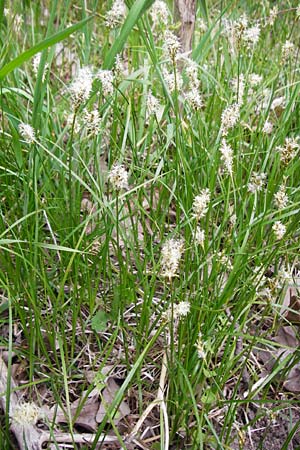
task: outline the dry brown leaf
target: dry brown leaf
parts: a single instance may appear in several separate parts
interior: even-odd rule
[[[283,346],[289,347],[293,350],[297,347],[299,342],[297,338],[293,327],[289,326],[283,326],[278,330],[278,334],[277,335],[274,339],[274,341],[282,345]],[[282,352],[281,348],[279,350]]]
[[[259,352],[259,358],[263,363],[268,372],[271,372],[274,365],[276,361],[284,361],[285,358],[294,353],[299,346],[299,340],[296,335],[295,329],[290,326],[284,326],[279,329],[277,336],[273,340],[282,346],[273,350],[264,350]],[[287,391],[297,393],[295,392],[300,392],[300,363],[296,363],[286,374],[286,378],[283,384],[283,386]]]
[[[101,423],[105,416],[107,410],[116,396],[119,389],[119,385],[115,382],[113,378],[109,377],[107,381],[107,384],[101,394],[101,403],[98,411],[96,417],[96,422]],[[129,407],[125,401],[122,401],[117,412],[114,417],[114,423],[117,424],[123,417],[127,416],[130,412]]]

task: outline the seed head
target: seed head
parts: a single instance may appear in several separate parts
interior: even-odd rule
[[[193,89],[189,91],[185,94],[185,98],[186,100],[191,106],[196,112],[204,107],[203,99],[197,88],[191,88]]]
[[[285,184],[282,184],[279,188],[279,190],[274,195],[274,201],[275,205],[279,210],[283,209],[288,205],[289,199],[287,194],[286,193],[286,188]]]
[[[251,73],[248,78],[248,81],[251,87],[255,87],[259,85],[262,82],[263,78],[261,75],[255,73]]]
[[[126,6],[124,1],[122,0],[115,0],[113,4],[111,9],[106,13],[105,20],[105,24],[107,27],[112,29],[116,27],[121,24],[126,14]]]
[[[101,129],[101,118],[97,109],[95,109],[91,111],[85,110],[84,113],[84,122],[88,135],[93,136],[95,136],[99,134]]]
[[[281,240],[285,234],[286,232],[286,226],[280,221],[276,221],[272,227],[272,229],[277,240]]]
[[[177,70],[176,73],[176,83],[175,80],[175,76],[174,72],[169,73],[165,67],[162,71],[164,79],[170,92],[174,92],[176,87],[177,87],[177,90],[180,91],[183,85],[183,81],[181,75]]]
[[[229,144],[227,144],[225,139],[223,137],[220,149],[221,155],[221,159],[223,163],[227,173],[230,175],[232,175],[233,168],[232,170],[233,162],[233,150]]]
[[[92,85],[93,79],[90,67],[82,67],[79,71],[77,76],[70,86],[69,91],[71,95],[71,100],[75,111],[84,103],[88,100],[92,89]]]
[[[167,29],[164,35],[164,43],[163,47],[166,54],[168,54],[172,61],[174,62],[180,50],[181,46],[180,42],[178,38],[172,31],[168,30]]]
[[[273,124],[271,122],[267,121],[266,121],[263,126],[262,131],[263,133],[267,134],[271,134],[273,130]]]
[[[246,29],[243,34],[242,38],[243,40],[246,44],[248,48],[252,48],[258,43],[260,35],[260,28],[259,24],[257,24],[253,26]]]
[[[255,193],[261,191],[265,185],[266,175],[265,173],[261,173],[253,172],[249,183],[248,184],[248,192]]]
[[[280,158],[281,162],[285,165],[287,165],[294,159],[298,152],[300,148],[300,146],[298,140],[300,138],[292,138],[288,137],[285,139],[285,143],[283,147],[277,147],[277,150],[280,154]]]
[[[223,110],[221,118],[221,131],[223,136],[225,136],[228,134],[228,130],[233,128],[236,124],[238,121],[240,116],[240,112],[239,105],[237,104],[232,104],[224,110]]]
[[[41,416],[41,410],[33,403],[22,403],[24,404],[17,405],[15,408],[11,417],[12,422],[17,425],[21,426],[25,428],[32,425],[35,425]]]
[[[146,121],[148,121],[150,116],[155,116],[157,113],[159,109],[160,105],[158,100],[150,91],[147,96],[146,105]]]
[[[121,165],[115,164],[112,168],[109,173],[108,178],[112,185],[115,190],[117,191],[128,188],[128,173],[125,168]]]
[[[101,69],[102,70],[99,70],[96,76],[96,78],[97,78],[101,81],[102,85],[103,95],[107,96],[112,94],[114,90],[114,84],[113,86],[114,76],[113,72],[114,71]]]
[[[25,142],[30,144],[34,142],[35,140],[35,131],[31,125],[23,123],[20,123],[18,127],[20,135],[22,136],[25,141]]]
[[[183,240],[170,239],[165,242],[162,248],[161,255],[161,263],[162,269],[161,276],[169,279],[176,277],[179,266],[179,263],[184,250],[184,244]]]
[[[153,24],[155,28],[162,25],[167,26],[169,22],[170,18],[170,13],[166,3],[165,2],[160,0],[156,0],[150,10],[150,16],[152,20]]]
[[[194,234],[194,239],[197,244],[204,248],[205,237],[205,233],[198,225]]]
[[[278,15],[279,9],[278,11],[278,6],[274,6],[270,11],[268,21],[267,19],[267,24],[271,26],[273,26]]]
[[[193,207],[192,205],[193,212],[192,217],[196,219],[197,220],[199,220],[205,216],[208,210],[208,205],[210,201],[210,193],[209,189],[203,189],[200,193],[200,194],[195,197],[193,203]]]
[[[292,58],[295,54],[295,46],[291,41],[287,40],[282,46],[281,53],[281,62],[284,63],[290,58]]]

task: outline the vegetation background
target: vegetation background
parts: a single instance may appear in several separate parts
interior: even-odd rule
[[[142,0],[130,1],[65,0],[1,2],[0,7],[0,150],[1,203],[0,208],[0,327],[0,397],[1,407],[0,450],[16,448],[201,449],[292,449],[300,447],[299,380],[299,146],[299,72],[300,6],[297,1],[201,1],[197,4],[191,52],[186,44],[172,2]]]

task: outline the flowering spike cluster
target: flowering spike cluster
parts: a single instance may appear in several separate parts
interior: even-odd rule
[[[23,123],[20,123],[18,127],[20,135],[22,136],[25,141],[25,142],[30,144],[34,142],[35,140],[35,131],[31,125]]]
[[[268,121],[265,121],[264,126],[263,124],[262,132],[266,134],[271,134],[273,130],[273,126],[272,122]]]
[[[194,234],[194,238],[195,242],[203,248],[204,248],[205,237],[205,233],[198,225]]]
[[[125,66],[124,60],[120,54],[117,54],[115,60],[115,62],[113,70],[115,80],[119,81],[126,77],[128,74],[128,72]]]
[[[185,97],[186,101],[190,104],[193,109],[197,111],[203,108],[204,104],[203,99],[201,95],[196,88],[192,88],[192,90],[188,91],[185,95]]]
[[[260,28],[259,24],[255,24],[255,25],[250,27],[246,29],[243,35],[243,40],[246,44],[247,48],[252,48],[258,43],[260,35]]]
[[[281,240],[285,234],[286,232],[286,226],[280,221],[276,221],[272,227],[272,229],[277,240]]]
[[[112,29],[116,27],[121,24],[126,14],[126,6],[124,1],[122,0],[115,0],[113,4],[111,9],[106,13],[105,20],[105,24],[107,27]]]
[[[248,192],[255,193],[261,191],[265,185],[266,175],[265,173],[261,173],[253,172],[249,183],[248,184]]]
[[[281,51],[281,61],[283,65],[288,59],[293,57],[295,54],[295,46],[291,41],[287,40],[282,46]]]
[[[163,47],[165,52],[171,59],[174,62],[180,50],[181,46],[180,42],[178,38],[172,31],[168,30],[167,29],[164,35],[164,42]]]
[[[244,14],[236,20],[232,21],[233,20],[223,19],[224,34],[228,39],[230,44],[230,48],[231,52],[234,52],[235,48],[240,48],[243,44],[249,49],[254,47],[257,43],[259,39],[260,35],[260,27],[258,23],[255,24],[249,27],[248,24],[248,17]]]
[[[182,318],[182,317],[186,317],[189,314],[190,310],[190,303],[187,301],[182,301],[177,304],[173,304],[173,314],[172,311],[172,307],[170,306],[167,311],[163,313],[163,317],[168,323],[171,319],[172,321],[172,315],[173,317],[174,322],[175,321]]]
[[[287,137],[285,140],[285,143],[283,147],[277,147],[277,149],[276,149],[280,154],[280,158],[281,162],[285,165],[287,165],[294,159],[298,152],[300,148],[300,145],[298,141],[299,138],[291,138]]]
[[[102,88],[104,95],[108,96],[112,94],[114,90],[114,84],[113,86],[114,76],[113,72],[114,71],[101,69],[102,70],[99,70],[96,76],[101,82],[102,84]]]
[[[183,85],[183,81],[181,76],[179,72],[177,70],[176,73],[176,80],[174,72],[170,72],[170,74],[166,68],[163,68],[162,73],[163,73],[164,81],[166,82],[168,89],[170,92],[174,92],[177,86],[177,90],[180,91]]]
[[[84,103],[88,100],[92,89],[93,76],[90,67],[82,67],[79,71],[77,76],[70,86],[69,91],[71,95],[71,100],[75,111]]]
[[[274,202],[277,208],[280,210],[286,207],[288,204],[289,199],[287,194],[286,193],[286,188],[285,184],[282,184],[279,188],[279,190],[274,195]]]
[[[200,85],[200,81],[198,77],[198,70],[199,68],[197,63],[193,60],[189,58],[186,59],[186,64],[185,71],[190,83],[191,87],[195,89],[199,89]]]
[[[11,417],[12,422],[17,425],[21,426],[25,428],[29,426],[35,425],[41,416],[41,410],[33,403],[24,403],[18,405],[14,408],[13,413]]]
[[[223,110],[221,117],[221,131],[223,136],[227,136],[229,129],[232,129],[237,123],[239,119],[240,115],[240,108],[238,104],[233,104]]]
[[[184,244],[183,240],[170,239],[165,242],[162,248],[161,255],[161,263],[162,269],[161,276],[165,278],[171,279],[177,276],[177,272],[179,267],[179,263],[183,253],[184,249]]]
[[[260,85],[263,80],[263,77],[260,75],[255,73],[251,73],[248,77],[248,81],[251,87],[256,87]]]
[[[166,26],[167,26],[170,20],[170,13],[166,3],[165,2],[160,0],[156,0],[150,10],[150,16],[152,20],[154,27],[155,28],[161,25]]]
[[[233,171],[233,150],[229,144],[228,145],[226,141],[223,137],[221,144],[220,150],[221,154],[221,159],[223,163],[227,173],[231,176]]]
[[[84,113],[84,124],[86,128],[88,135],[93,136],[95,136],[99,134],[101,130],[101,118],[97,109],[95,109],[91,111],[85,110]]]
[[[205,359],[206,357],[205,344],[203,341],[202,333],[200,332],[199,331],[197,342],[196,340],[195,346],[197,350],[197,352],[199,359]]]
[[[243,99],[245,88],[245,79],[244,74],[241,73],[238,78],[233,78],[235,79],[230,80],[230,85],[232,90],[237,96],[237,104],[240,105],[243,103]]]
[[[197,220],[199,220],[205,216],[208,210],[208,206],[210,201],[210,192],[208,188],[201,190],[200,194],[195,197],[193,203],[193,207],[192,205],[193,212],[192,217],[196,219]]]
[[[279,9],[278,11],[278,6],[274,6],[270,11],[269,16],[267,20],[267,25],[273,26],[278,15]]]
[[[155,116],[159,109],[159,107],[160,105],[158,100],[150,91],[147,96],[146,105],[146,120],[148,123],[150,116]]]
[[[36,76],[37,76],[40,62],[41,58],[41,53],[38,53],[34,56],[32,64],[33,71],[35,75]],[[42,77],[42,81],[44,82],[47,71],[49,68],[48,62],[47,64],[46,62],[44,69],[44,71]]]
[[[117,191],[128,188],[128,173],[125,168],[121,165],[115,164],[111,169],[108,175],[108,178],[112,185],[115,190]]]

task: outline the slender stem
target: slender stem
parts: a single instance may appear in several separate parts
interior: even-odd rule
[[[72,180],[73,160],[74,151],[73,144],[73,138],[77,111],[75,109],[74,113],[72,123],[70,140],[69,147],[69,151],[68,172],[69,192],[69,206],[70,222],[72,225],[73,221],[73,212],[72,191]]]

